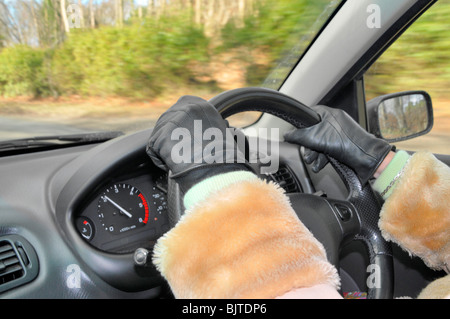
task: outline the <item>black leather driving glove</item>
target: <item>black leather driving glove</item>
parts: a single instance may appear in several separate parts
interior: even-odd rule
[[[184,193],[195,184],[206,178],[223,173],[239,170],[250,170],[243,154],[236,145],[233,138],[228,135],[232,133],[226,122],[214,107],[204,99],[193,96],[183,96],[159,118],[151,134],[146,150],[155,165],[166,171],[171,171],[171,177],[177,181]]]
[[[321,116],[321,122],[310,127],[292,130],[284,135],[287,142],[303,145],[313,151],[308,150],[305,154],[305,159],[308,164],[314,162],[313,169],[317,171],[324,167],[327,161],[325,154],[330,156],[353,169],[357,174],[363,185],[372,177],[378,167],[392,148],[390,144],[385,141],[374,136],[366,131],[345,112],[342,110],[320,105],[312,108]]]

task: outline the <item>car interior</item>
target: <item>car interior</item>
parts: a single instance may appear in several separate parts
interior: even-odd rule
[[[0,152],[0,298],[10,299],[33,298],[81,299],[94,298],[151,299],[173,298],[169,287],[148,258],[156,241],[174,225],[183,213],[182,194],[175,182],[152,162],[145,151],[152,127],[132,133],[102,132],[81,137],[77,135],[61,136],[58,143],[46,144],[45,139],[22,142],[29,145],[25,148],[11,147]],[[383,96],[367,102],[364,79],[366,72],[388,48],[436,2],[427,0],[376,1],[381,13],[381,25],[373,28],[367,28],[368,6],[374,1],[366,0],[340,1],[324,25],[277,90],[254,87],[231,89],[209,100],[225,118],[242,112],[253,111],[262,112],[256,122],[242,128],[241,132],[248,137],[261,128],[278,128],[279,147],[272,156],[279,158],[279,171],[259,176],[277,183],[286,191],[298,216],[324,245],[330,260],[338,269],[342,282],[341,293],[356,291],[367,292],[368,298],[389,299],[407,296],[414,298],[430,281],[443,276],[444,272],[430,270],[419,258],[413,257],[396,245],[383,240],[376,225],[383,200],[369,187],[361,187],[352,171],[333,159],[317,174],[303,159],[304,148],[283,141],[283,134],[295,127],[312,125],[318,121],[310,107],[321,104],[343,109],[369,132],[383,138],[382,127],[378,120],[380,104],[397,97],[419,95],[424,101],[426,122],[419,132],[411,132],[405,137],[387,139],[393,144],[404,139],[426,134],[433,125],[432,98],[422,88]],[[125,203],[139,213],[130,218],[116,218],[109,212],[116,202]],[[374,263],[380,271],[381,286],[371,287],[369,280]],[[450,166],[450,154],[435,154],[438,159]]]

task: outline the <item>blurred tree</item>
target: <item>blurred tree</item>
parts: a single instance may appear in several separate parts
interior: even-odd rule
[[[13,4],[11,7],[6,4],[5,0],[0,0],[0,7],[1,11],[0,16],[0,22],[2,25],[4,32],[6,40],[9,42],[21,44],[23,43],[23,38],[21,33],[20,22],[17,18],[18,17],[12,13],[17,9],[17,3]]]
[[[67,9],[65,0],[60,0],[60,13],[62,17],[64,28],[65,32],[68,33],[70,32],[69,22],[68,20],[67,13]]]
[[[85,27],[84,18],[84,14],[83,5],[81,0],[78,0],[78,4],[77,8],[79,16],[80,22],[80,27],[83,28]]]
[[[91,28],[95,28],[95,16],[94,9],[93,0],[89,0],[89,16],[90,26]]]
[[[124,14],[123,13],[123,0],[115,0],[115,18],[116,24],[118,27],[122,27],[123,25]]]

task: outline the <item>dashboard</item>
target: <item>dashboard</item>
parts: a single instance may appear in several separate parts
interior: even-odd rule
[[[4,289],[0,291],[1,298],[159,298],[166,282],[152,265],[141,267],[134,262],[134,252],[141,247],[151,251],[156,240],[173,226],[174,211],[179,214],[182,206],[179,193],[172,189],[166,173],[155,166],[149,159],[145,151],[146,144],[151,133],[150,129],[119,137],[101,144],[81,145],[46,151],[22,154],[0,158],[0,209],[1,213],[0,232],[0,247],[3,241],[29,259],[28,264],[22,263],[22,272],[30,276],[26,281],[14,281],[15,285],[3,285]],[[280,174],[261,177],[273,180],[289,191],[312,193],[314,189],[307,173],[297,146],[280,143]],[[74,269],[78,269],[80,287],[74,288],[67,283],[74,274]]]
[[[167,175],[150,162],[144,148],[152,130],[146,130],[134,134],[126,135],[100,144],[78,145],[53,150],[32,152],[0,158],[0,249],[8,249],[18,262],[13,266],[19,270],[9,275],[9,270],[0,273],[0,298],[155,298],[160,296],[164,281],[154,267],[137,267],[132,259],[134,250],[142,247],[150,249],[156,240],[170,228],[167,217]],[[78,278],[75,283],[69,284],[74,276]]]
[[[53,150],[33,152],[0,158],[0,256],[14,255],[14,272],[0,271],[0,298],[161,298],[167,290],[165,282],[153,265],[139,266],[134,261],[134,252],[141,247],[151,251],[156,240],[172,227],[182,211],[181,196],[167,177],[167,173],[156,167],[149,159],[145,151],[145,146],[151,133],[150,129],[112,139],[104,143],[73,146]],[[336,199],[346,199],[349,193],[336,171],[329,164],[316,175],[302,160],[301,147],[281,142],[278,149],[279,169],[277,174],[260,176],[278,183],[287,192],[324,195]],[[365,267],[358,264],[352,251],[341,259],[341,265],[347,261],[348,268],[359,274]],[[407,254],[399,250],[400,261],[394,260],[399,278],[406,272],[401,270],[409,263]],[[418,275],[416,279],[422,285],[426,277]],[[441,158],[448,163],[448,157]],[[361,277],[364,282],[364,270]]]

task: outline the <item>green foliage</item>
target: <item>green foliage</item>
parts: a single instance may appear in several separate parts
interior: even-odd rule
[[[379,59],[368,71],[365,81],[369,99],[382,94],[411,90],[426,90],[434,97],[449,98],[448,86],[450,88],[450,31],[449,27],[450,15],[450,5],[444,1],[438,1],[413,24]]]
[[[108,95],[130,96],[139,97],[156,95],[166,88],[165,86],[188,81],[191,75],[188,66],[190,61],[204,59],[206,55],[207,41],[200,29],[186,28],[181,24],[170,25],[168,21],[160,20],[158,24],[153,21],[147,21],[143,24],[132,24],[122,28],[108,27],[85,31],[81,30],[70,35],[63,45],[55,52],[52,71],[61,94]]]
[[[178,87],[187,92],[204,85],[196,74],[198,68],[208,64],[212,55],[225,53],[242,62],[246,67],[246,80],[248,85],[261,85],[273,67],[278,66],[278,73],[272,75],[274,88],[285,77],[293,60],[281,65],[279,58],[285,56],[295,58],[304,50],[320,25],[315,23],[329,0],[264,0],[255,3],[255,11],[259,14],[247,17],[242,25],[232,20],[211,37],[207,37],[202,27],[196,26],[189,11],[171,12],[158,18],[130,19],[123,27],[103,26],[96,29],[72,29],[63,43],[56,47],[50,47],[56,41],[48,34],[47,48],[36,48],[20,45],[0,49],[0,95],[7,96],[92,95],[139,97],[148,98],[157,96],[169,88]],[[447,95],[450,84],[450,32],[447,24],[450,19],[450,6],[440,1],[404,34],[372,68],[366,78],[369,98],[381,94],[408,89],[425,89],[436,95]]]
[[[329,0],[268,0],[260,2],[258,8],[259,14],[257,18],[252,17],[248,17],[245,21],[244,27],[239,27],[232,23],[228,23],[223,30],[222,34],[223,44],[222,49],[228,49],[243,46],[253,49],[259,49],[268,56],[269,63],[266,65],[256,65],[250,59],[247,78],[251,85],[261,85],[271,70],[284,59],[288,59],[291,56],[297,59],[312,39],[320,25],[315,25],[315,22],[330,2]],[[277,76],[284,78],[276,80],[282,81],[291,69],[282,70],[283,65],[278,65],[278,72]],[[286,61],[290,66],[297,61]],[[274,88],[278,88],[275,84]]]
[[[189,67],[190,61],[201,61],[207,59],[209,40],[203,35],[203,31],[187,24],[185,15],[180,14],[178,17],[164,18],[126,25],[122,28],[112,27],[103,27],[96,29],[72,29],[63,44],[54,49],[39,49],[26,46],[17,46],[6,48],[0,51],[0,95],[5,96],[38,96],[78,94],[83,95],[112,95],[138,97],[151,97],[160,93],[169,86],[176,86],[190,81],[193,77]]]
[[[44,70],[45,51],[43,50],[31,48],[23,45],[19,45],[14,47],[5,48],[1,51],[0,58],[0,94],[3,96],[16,96],[20,95],[33,96],[39,96],[45,94],[49,89]]]

